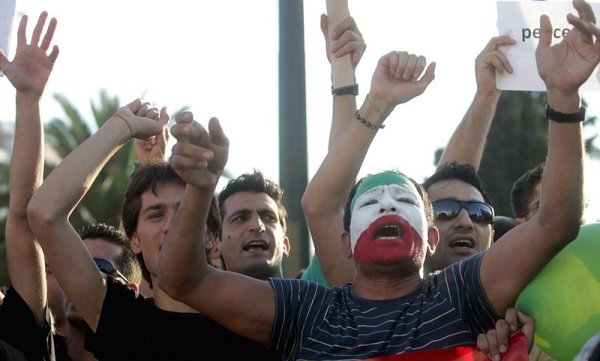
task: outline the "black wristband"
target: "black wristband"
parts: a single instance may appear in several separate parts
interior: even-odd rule
[[[571,123],[582,122],[585,120],[586,108],[582,106],[577,113],[562,113],[557,111],[553,109],[547,104],[545,112],[545,116],[547,120],[551,120],[560,123]]]
[[[358,84],[355,84],[347,86],[338,88],[333,88],[333,85],[331,91],[334,96],[345,95],[355,95],[355,96],[359,94]]]

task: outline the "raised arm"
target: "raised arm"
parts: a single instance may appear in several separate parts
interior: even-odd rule
[[[486,252],[482,262],[481,271],[482,283],[491,302],[500,315],[514,303],[518,295],[531,279],[565,246],[575,239],[578,233],[583,212],[583,146],[581,121],[563,123],[560,116],[549,116],[549,131],[548,154],[542,180],[542,190],[538,213],[527,223],[517,226]],[[587,25],[596,23],[591,6],[582,0],[573,1],[580,17],[570,15],[566,18],[574,27],[560,43],[552,46],[552,26],[547,16],[541,16],[540,38],[536,53],[538,71],[546,86],[549,106],[558,112],[570,114],[579,113],[581,105],[580,86],[587,80],[600,61],[600,40],[594,38]]]
[[[302,198],[302,207],[307,219],[316,253],[327,281],[330,285],[342,284],[353,278],[353,264],[345,258],[339,241],[341,234],[333,241],[321,236],[319,225],[314,223],[326,217],[332,225],[339,224],[340,228],[334,229],[341,230],[342,216],[337,207],[327,202],[323,202],[322,193],[314,187],[308,187]],[[355,70],[367,46],[353,18],[349,17],[341,21],[337,27],[331,32],[333,38],[329,37],[329,25],[327,15],[321,15],[321,29],[325,38],[327,58],[332,65],[332,76],[336,74],[355,79]],[[333,96],[333,108],[328,150],[330,150],[343,131],[353,119],[353,115],[356,110],[356,94],[343,92],[346,94]],[[350,56],[352,67],[352,74],[341,74],[342,69],[333,69],[337,64],[331,61],[331,57],[341,57]],[[341,203],[345,200],[356,179],[347,179],[343,187],[338,190],[337,197]],[[313,223],[316,229],[312,231]],[[337,275],[343,276],[339,279]]]
[[[393,51],[380,58],[371,81],[371,87],[361,108],[354,114],[346,114],[349,118],[347,128],[340,134],[319,168],[309,183],[303,199],[303,204],[318,258],[327,281],[331,285],[337,285],[352,281],[354,276],[354,267],[352,261],[342,252],[341,239],[343,232],[343,211],[347,196],[359,172],[370,145],[388,114],[399,104],[406,102],[423,93],[434,77],[435,63],[430,64],[424,74],[426,60],[423,56]],[[334,112],[339,110],[334,107]]]
[[[496,86],[496,73],[512,72],[512,67],[500,47],[515,44],[514,40],[507,36],[498,36],[491,39],[477,57],[475,63],[477,90],[473,100],[462,120],[454,132],[438,163],[438,167],[446,163],[453,161],[474,166],[478,171],[481,161],[487,136],[491,125],[501,93]]]
[[[332,69],[332,76],[338,70],[333,67],[339,66],[336,62],[332,62],[332,57],[341,58],[345,56],[349,56],[352,67],[352,74],[344,74],[349,78],[356,79],[354,73],[366,49],[366,44],[353,18],[349,17],[341,21],[331,32],[331,38],[329,34],[329,23],[327,15],[321,14],[321,29],[325,39],[327,59],[331,63]],[[356,108],[356,95],[344,90],[343,95],[333,95],[333,109],[332,120],[329,137],[328,149],[330,149],[337,138],[348,124]],[[340,91],[333,89],[332,92]]]
[[[7,263],[11,284],[31,309],[38,325],[43,326],[46,321],[45,314],[46,300],[46,282],[44,266],[44,256],[30,228],[27,218],[27,206],[33,194],[41,183],[43,175],[44,142],[42,122],[40,116],[40,101],[59,51],[57,45],[47,55],[57,24],[56,18],[51,19],[44,33],[48,13],[42,12],[34,29],[28,45],[26,37],[28,15],[22,16],[17,35],[18,44],[14,59],[10,63],[0,49],[0,67],[16,90],[16,115],[15,134],[11,158],[9,177],[10,204],[6,227],[6,241]]]
[[[161,121],[155,121],[157,110],[143,103],[138,99],[118,109],[93,136],[86,140],[64,159],[47,178],[33,197],[28,207],[29,222],[43,249],[49,264],[70,301],[74,304],[92,330],[96,329],[106,290],[105,279],[88,252],[78,234],[69,221],[69,216],[83,197],[104,165],[119,148],[132,137],[144,139],[161,132],[168,119],[165,109],[161,113]]]
[[[170,226],[166,241],[161,250],[159,266],[159,286],[170,296],[189,305],[235,332],[248,338],[266,345],[270,339],[275,310],[273,290],[268,282],[255,279],[241,274],[217,269],[208,265],[205,250],[206,223],[212,197],[216,186],[227,160],[229,143],[217,119],[211,118],[207,132],[199,123],[193,121],[193,116],[189,111],[179,115],[170,131],[178,141],[172,150],[170,164],[187,184],[184,197]]]

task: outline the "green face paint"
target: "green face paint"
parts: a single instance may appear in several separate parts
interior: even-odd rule
[[[390,171],[386,171],[384,172],[378,173],[368,176],[361,183],[357,189],[352,201],[350,210],[352,211],[354,208],[356,200],[365,192],[375,187],[385,185],[396,184],[418,195],[419,193],[413,183],[402,173]]]

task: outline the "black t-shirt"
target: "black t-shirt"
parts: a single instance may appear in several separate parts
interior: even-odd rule
[[[198,313],[182,313],[165,311],[156,307],[152,299],[143,297],[121,283],[114,281],[108,276],[108,287],[96,333],[86,335],[85,347],[99,360],[146,360],[235,360],[239,359],[260,360],[281,360],[276,354],[257,343],[237,335],[214,321]]]
[[[6,295],[0,308],[0,339],[10,346],[6,347],[15,355],[19,355],[14,349],[22,353],[28,360],[55,360],[54,353],[54,341],[51,326],[51,318],[49,309],[46,306],[46,324],[42,327],[38,326],[35,321],[33,314],[26,303],[15,289],[11,287],[7,291]]]

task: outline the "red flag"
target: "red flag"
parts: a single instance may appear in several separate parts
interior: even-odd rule
[[[397,355],[390,355],[366,359],[363,361],[429,361],[433,360],[440,361],[490,361],[477,347],[455,347],[450,348],[411,352]],[[527,343],[525,336],[522,332],[518,332],[510,338],[507,352],[501,356],[503,361],[529,361],[529,355]]]

